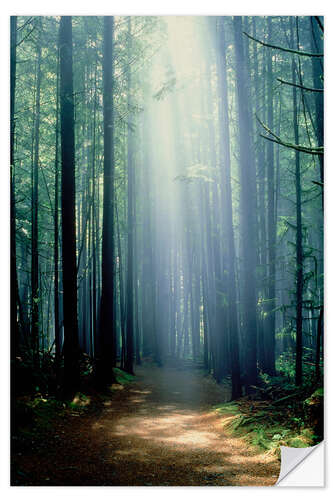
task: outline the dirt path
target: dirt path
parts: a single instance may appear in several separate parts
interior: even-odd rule
[[[21,483],[35,485],[152,485],[156,486],[225,485],[270,485],[275,483],[279,473],[279,464],[277,460],[269,459],[248,449],[242,440],[227,435],[221,426],[221,417],[211,410],[213,405],[226,401],[226,389],[217,385],[208,377],[204,377],[201,371],[146,367],[136,369],[137,378],[135,382],[119,388],[111,399],[104,402],[104,409],[98,414],[74,417],[59,427],[44,448],[22,456],[18,466],[25,472]]]

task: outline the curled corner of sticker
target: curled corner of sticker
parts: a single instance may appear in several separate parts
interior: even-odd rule
[[[281,463],[280,474],[275,486],[301,486],[324,487],[324,441],[315,446],[304,448],[296,448],[281,446]]]

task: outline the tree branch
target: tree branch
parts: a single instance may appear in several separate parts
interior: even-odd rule
[[[247,37],[261,45],[274,49],[294,54],[301,56],[314,57],[323,57],[323,54],[312,53],[295,50],[284,47],[274,45],[266,43],[255,38],[245,32],[243,32]]]
[[[314,16],[319,26],[322,31],[323,32],[324,32],[324,28],[322,23],[319,17],[320,16]]]
[[[260,136],[270,141],[278,144],[295,150],[301,152],[309,154],[318,155],[324,155],[324,149],[322,146],[318,147],[309,147],[291,143],[284,141],[271,130],[270,131],[269,127],[262,122],[256,114],[257,120],[267,133],[273,137],[269,137],[261,133]]]
[[[20,46],[33,32],[35,30],[35,26],[33,26],[31,30],[16,44],[16,48]]]
[[[324,154],[323,148],[310,148],[303,146],[291,143],[288,143],[284,141],[276,139],[271,138],[263,134],[260,134],[260,136],[272,142],[276,143],[285,147],[293,149],[297,151],[309,154],[317,155],[319,156]]]
[[[317,92],[321,93],[324,92],[324,89],[314,88],[307,87],[299,84],[295,84],[291,82],[286,81],[280,78],[277,78],[278,81],[283,84],[288,85],[299,88],[306,91]]]

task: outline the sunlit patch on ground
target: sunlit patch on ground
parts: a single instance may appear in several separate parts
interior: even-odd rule
[[[111,385],[111,390],[123,390],[124,388],[125,387],[121,384],[115,383]]]
[[[216,440],[217,436],[213,433],[206,432],[193,430],[190,430],[186,432],[179,435],[175,437],[161,438],[162,441],[189,446],[195,448],[199,448],[203,447],[204,448],[208,446]]]
[[[165,405],[157,407],[157,410],[164,411],[168,412],[171,411],[175,410],[175,405]]]
[[[132,389],[128,392],[132,393],[146,395],[151,394],[151,391],[145,390],[136,390]]]

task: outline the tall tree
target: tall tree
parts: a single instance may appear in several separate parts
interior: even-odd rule
[[[274,143],[267,140],[267,219],[268,253],[268,298],[267,296],[268,304],[267,311],[268,317],[265,342],[266,340],[266,371],[271,375],[275,375],[275,310],[276,306],[275,295],[275,280],[276,258],[276,227],[275,204],[275,179],[274,156]],[[274,129],[273,120],[273,77],[272,56],[271,49],[266,49],[267,59],[267,111],[268,127],[272,130]],[[269,15],[267,20],[268,26],[268,42],[272,43],[272,19]]]
[[[238,110],[239,154],[240,198],[242,251],[243,269],[242,283],[243,291],[243,327],[246,338],[245,354],[246,366],[246,380],[247,390],[251,391],[251,386],[256,384],[257,380],[257,334],[256,311],[256,280],[255,276],[256,262],[256,246],[252,235],[256,234],[255,225],[256,192],[255,177],[255,170],[251,148],[249,106],[250,100],[248,89],[248,76],[245,72],[246,64],[244,56],[242,33],[242,20],[241,16],[235,16],[233,21],[234,25],[235,53],[235,69]]]
[[[15,108],[16,86],[16,62],[17,56],[16,52],[17,42],[17,16],[11,16],[10,21],[10,363],[11,370],[10,372],[11,382],[10,389],[11,393],[10,404],[10,413],[11,429],[15,429],[17,418],[15,404],[15,396],[19,390],[19,385],[15,376],[17,365],[21,351],[21,335],[23,316],[20,322],[18,318],[18,314],[21,309],[18,284],[17,261],[16,234],[17,229],[16,224],[15,184],[14,142],[15,136]]]
[[[301,385],[303,376],[303,362],[302,358],[303,350],[303,320],[302,316],[303,304],[303,252],[302,229],[302,198],[300,152],[295,150],[295,176],[296,198],[296,358],[295,381],[297,385]],[[297,80],[297,70],[295,58],[293,57],[291,66],[293,89],[293,123],[295,144],[299,144],[299,122],[296,84]],[[292,49],[294,44],[292,17],[290,19],[291,41]]]
[[[97,383],[101,386],[106,386],[114,380],[112,368],[115,364],[116,351],[115,346],[116,335],[114,299],[115,278],[114,273],[114,160],[114,116],[113,91],[114,85],[113,81],[114,55],[114,16],[104,16],[103,77],[104,149],[104,159],[103,190],[104,194],[103,203],[102,257],[102,287],[100,309],[100,317],[99,332],[96,341],[97,352],[96,369]]]
[[[35,115],[34,123],[35,127],[34,132],[34,144],[33,159],[32,182],[31,211],[32,222],[31,239],[31,292],[32,296],[31,329],[32,348],[35,367],[38,366],[39,360],[39,303],[40,299],[39,280],[39,260],[38,237],[38,216],[39,164],[39,143],[40,121],[40,104],[41,82],[42,75],[41,68],[41,47],[42,21],[39,17],[36,22],[38,33],[37,45],[36,78],[36,92]]]
[[[128,60],[127,77],[127,103],[128,107],[127,142],[127,169],[128,173],[127,180],[127,197],[128,201],[127,218],[127,230],[128,234],[127,241],[127,275],[126,298],[126,346],[125,369],[127,372],[133,374],[134,340],[134,318],[133,297],[134,291],[133,268],[134,230],[134,201],[133,150],[133,128],[131,108],[132,105],[131,100],[131,64]],[[128,27],[127,35],[128,39],[128,51],[131,55],[132,36],[131,29],[131,17],[129,16],[127,21]]]
[[[315,112],[316,128],[315,130],[317,138],[318,146],[323,146],[324,140],[324,105],[323,92],[315,92],[314,98],[315,100]],[[321,53],[323,48],[323,42],[320,29],[314,15],[310,17],[311,32],[311,49],[313,53]],[[320,58],[312,57],[312,71],[313,87],[319,90],[323,90],[323,63]],[[324,181],[324,164],[323,155],[319,156],[320,170],[320,177],[322,184]]]
[[[231,191],[230,154],[230,142],[229,123],[227,75],[225,31],[226,23],[225,18],[222,18],[222,24],[219,31],[219,52],[221,71],[221,77],[220,81],[221,93],[220,122],[221,132],[220,136],[221,140],[222,159],[221,164],[222,226],[225,258],[224,261],[224,273],[227,283],[226,289],[227,293],[228,311],[228,337],[231,363],[232,385],[232,398],[235,399],[241,396],[240,366],[239,353],[239,343],[238,320],[235,269],[235,250],[233,220],[232,195]]]
[[[75,152],[73,74],[72,45],[72,16],[62,16],[60,20],[59,35],[60,67],[60,104],[61,126],[61,193],[62,245],[64,329],[64,394],[67,398],[72,396],[79,385],[79,353],[77,307],[77,280],[76,247],[75,182]]]
[[[58,146],[59,138],[59,49],[57,52],[57,82],[56,91],[57,95],[56,100],[56,123],[55,132],[56,136],[55,141],[55,155],[54,164],[55,172],[54,193],[55,191],[54,200],[54,320],[55,342],[57,373],[59,378],[59,370],[61,354],[60,322],[59,319],[59,164],[59,144]]]

